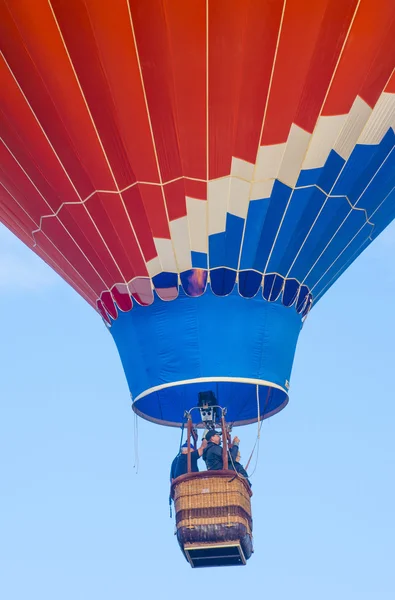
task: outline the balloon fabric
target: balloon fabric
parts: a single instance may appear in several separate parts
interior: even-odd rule
[[[43,0],[12,2],[0,0],[1,79],[0,220],[54,269],[102,316],[117,344],[137,413],[157,423],[178,425],[201,391],[213,390],[219,402],[228,406],[230,420],[242,424],[273,415],[286,405],[293,358],[300,329],[308,313],[348,267],[395,217],[395,3],[391,0],[173,0],[112,0],[111,9],[105,0]]]

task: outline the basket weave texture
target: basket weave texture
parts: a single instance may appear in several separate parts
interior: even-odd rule
[[[244,525],[249,535],[252,531],[252,524],[250,494],[244,481],[233,475],[211,476],[206,473],[202,476],[184,480],[174,484],[174,497],[177,529],[184,528],[193,528],[206,525],[221,525],[225,528],[231,528],[237,524]]]

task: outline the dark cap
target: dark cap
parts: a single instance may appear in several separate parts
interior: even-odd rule
[[[207,441],[211,441],[210,440],[213,436],[217,435],[221,436],[222,434],[223,433],[215,430],[209,430],[206,435],[205,438]]]
[[[180,447],[184,448],[188,448],[188,442],[186,442]],[[191,442],[190,447],[193,451],[194,449],[195,451],[195,447],[193,443],[192,444]]]

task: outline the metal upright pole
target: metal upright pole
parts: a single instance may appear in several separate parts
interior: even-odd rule
[[[188,450],[187,459],[187,472],[191,474],[191,451],[190,453],[191,448],[191,444],[190,440],[192,429],[192,423],[191,416],[189,413],[188,417],[187,430],[187,452]]]
[[[228,451],[227,436],[226,423],[223,411],[222,413],[222,417],[221,421],[222,427],[222,432],[223,454],[223,468],[224,470],[228,470]]]

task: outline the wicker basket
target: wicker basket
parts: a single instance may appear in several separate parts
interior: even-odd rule
[[[252,541],[251,491],[247,482],[233,471],[206,471],[182,476],[173,481],[172,494],[175,504],[177,536],[180,546],[189,561],[189,555],[186,551],[187,547],[201,548],[214,548],[216,544],[222,548],[226,545],[233,544],[240,546],[242,557],[240,564],[244,564],[253,552]]]

